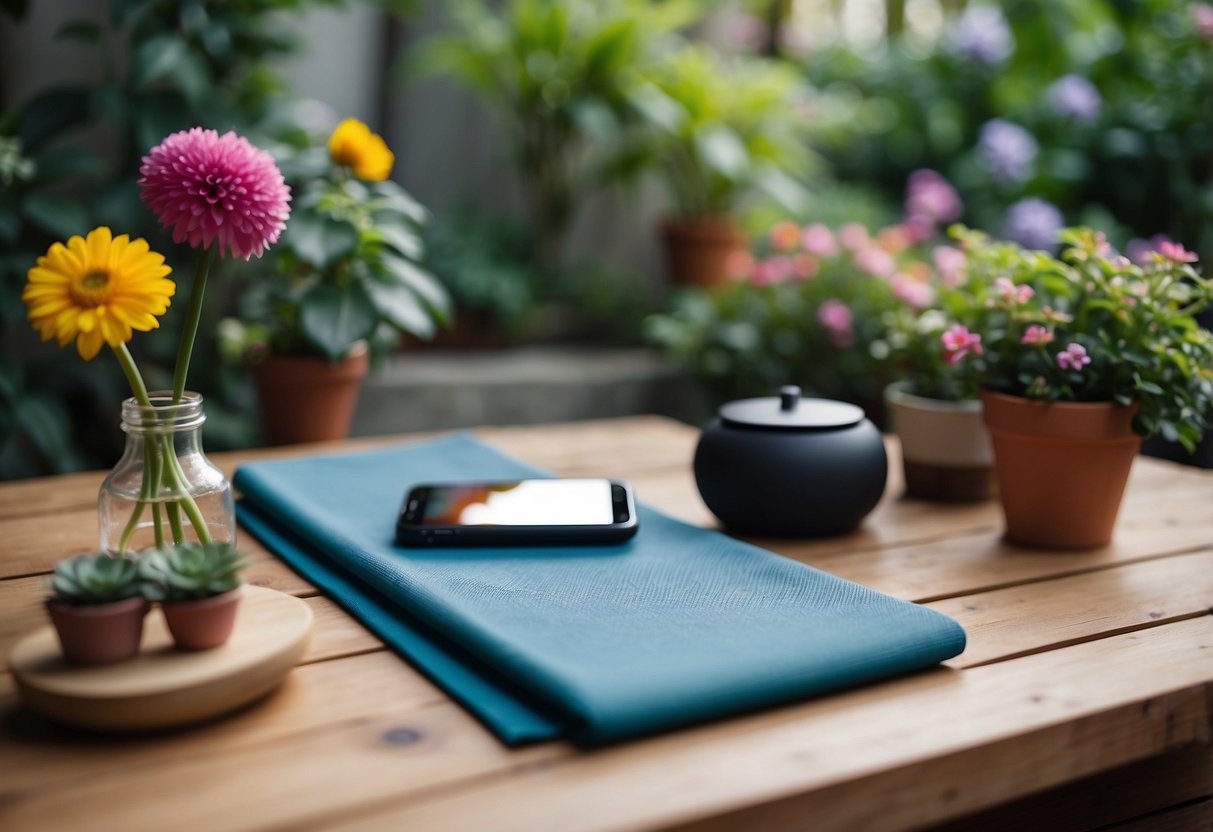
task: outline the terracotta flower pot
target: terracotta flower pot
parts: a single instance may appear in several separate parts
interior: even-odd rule
[[[726,283],[731,279],[728,270],[730,257],[747,251],[747,239],[731,217],[706,217],[665,222],[660,229],[665,251],[668,278],[674,285],[694,285],[709,289]]]
[[[166,623],[177,647],[184,650],[202,650],[217,647],[225,643],[233,632],[242,590],[238,587],[223,594],[199,600],[166,602],[161,605]]]
[[[1111,403],[1048,403],[985,391],[982,396],[985,420],[993,441],[1001,500],[1005,512],[1008,540],[1049,548],[1077,549],[1101,547],[1109,543],[1130,469],[1143,440],[1130,429],[1138,408]]]
[[[369,357],[366,345],[361,345],[342,361],[333,363],[318,357],[270,356],[251,368],[257,392],[265,441],[272,446],[341,439],[348,436],[361,385],[369,370]]]
[[[143,597],[139,596],[112,603],[84,606],[67,604],[49,599],[45,605],[57,633],[64,656],[70,662],[86,665],[102,665],[115,663],[134,657],[138,653],[142,637],[144,619],[149,605]]]
[[[988,499],[994,492],[994,456],[989,434],[984,425],[981,402],[977,400],[954,402],[920,397],[907,392],[908,382],[897,382],[888,387],[885,393],[893,428],[900,439],[907,497],[945,502],[970,502]]]

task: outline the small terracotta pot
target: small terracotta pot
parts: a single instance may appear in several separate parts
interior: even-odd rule
[[[166,623],[177,647],[184,650],[203,650],[220,646],[229,639],[234,628],[242,590],[238,587],[223,594],[199,600],[166,602],[161,605]]]
[[[369,371],[369,356],[366,344],[361,344],[342,361],[334,363],[320,357],[270,356],[251,367],[257,392],[265,441],[272,446],[341,439],[348,437],[361,385]]]
[[[747,239],[731,217],[706,217],[664,222],[660,230],[665,250],[668,276],[671,283],[677,285],[694,285],[709,289],[731,281],[728,266],[730,258],[747,250]]]
[[[944,502],[970,502],[988,499],[994,492],[994,456],[989,434],[984,425],[981,401],[975,400],[954,402],[926,398],[908,393],[908,382],[898,382],[887,387],[885,395],[893,428],[900,439],[907,497]]]
[[[68,661],[84,665],[105,665],[127,660],[138,654],[142,637],[144,619],[149,607],[144,597],[138,596],[113,603],[85,606],[68,604],[52,600],[46,602],[47,610],[58,635],[63,654]]]
[[[986,391],[982,396],[985,421],[993,441],[1001,500],[1006,517],[1007,539],[1045,548],[1080,549],[1100,547],[1109,544],[1129,473],[1142,441],[1130,428],[1138,409],[1113,403],[1075,403],[1043,402]]]

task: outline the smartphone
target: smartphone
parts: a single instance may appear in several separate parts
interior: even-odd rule
[[[627,482],[601,478],[564,478],[499,481],[430,483],[415,486],[406,494],[397,521],[397,543],[409,547],[530,546],[573,544],[612,544],[627,540],[636,533],[638,526],[633,490]]]

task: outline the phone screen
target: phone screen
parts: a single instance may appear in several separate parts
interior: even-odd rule
[[[552,479],[494,483],[467,483],[431,486],[426,490],[414,522],[421,526],[554,526],[609,525],[615,521],[611,481],[604,479]]]

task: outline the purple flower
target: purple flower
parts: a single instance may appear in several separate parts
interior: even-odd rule
[[[920,169],[911,173],[907,185],[905,204],[906,216],[912,218],[925,218],[937,224],[957,221],[962,215],[964,206],[957,192],[945,178],[934,170]]]
[[[983,164],[995,179],[1004,182],[1023,182],[1032,176],[1034,162],[1038,152],[1038,144],[1031,134],[1020,126],[1002,119],[995,118],[989,121],[982,127],[977,150]]]
[[[1127,244],[1126,253],[1131,261],[1139,265],[1145,265],[1152,261],[1154,252],[1160,251],[1162,244],[1172,242],[1168,236],[1163,234],[1157,234],[1147,239],[1135,238]]]
[[[1010,56],[1015,47],[1013,34],[1003,14],[997,7],[989,5],[970,5],[955,23],[950,36],[951,47],[969,60],[985,65],[996,64]]]
[[[1064,219],[1059,209],[1050,203],[1035,197],[1030,197],[1018,201],[1009,207],[1005,221],[1004,233],[1007,238],[1020,244],[1026,248],[1051,250],[1057,246],[1059,233],[1064,225]]]
[[[1071,343],[1062,351],[1056,354],[1056,359],[1058,367],[1063,370],[1072,370],[1080,373],[1084,367],[1090,364],[1092,360],[1083,346],[1076,343]]]
[[[1102,104],[1102,99],[1095,85],[1085,77],[1075,74],[1067,74],[1052,84],[1047,91],[1048,100],[1053,110],[1060,116],[1080,121],[1092,121],[1098,117]]]
[[[834,299],[823,302],[818,310],[817,316],[818,320],[829,332],[831,340],[835,347],[845,348],[851,345],[854,339],[853,326],[853,314],[848,306],[841,301]]]

